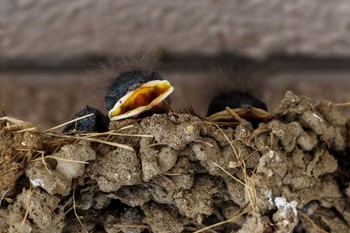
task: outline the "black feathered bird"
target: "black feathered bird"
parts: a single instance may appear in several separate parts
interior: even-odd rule
[[[221,67],[211,72],[211,79],[214,82],[211,94],[211,99],[208,107],[206,120],[215,122],[230,121],[235,121],[234,116],[225,109],[228,107],[241,118],[245,119],[255,124],[260,122],[267,118],[270,115],[267,111],[267,107],[265,103],[256,97],[256,96],[260,95],[261,90],[265,77],[261,75],[263,73],[258,70],[245,70],[241,68],[239,71],[235,71]]]
[[[114,76],[107,89],[105,97],[105,106],[108,113],[108,120],[113,121],[129,118],[136,118],[141,117],[155,113],[163,113],[169,111],[169,106],[168,105],[170,101],[169,95],[173,92],[174,88],[169,81],[163,79],[161,75],[152,68],[150,64],[154,64],[154,57],[139,55],[132,58],[127,58],[120,62],[114,67],[113,72]],[[96,109],[89,107],[83,109],[74,116],[74,118],[92,113],[93,116],[80,120],[67,126],[63,132],[67,132],[73,129],[77,131],[97,131],[101,128],[107,130],[105,126],[105,118],[101,117],[101,113]],[[104,74],[109,73],[112,71],[111,67],[103,66]],[[100,127],[99,124],[104,124]]]
[[[108,117],[106,116],[97,109],[87,106],[81,110],[73,116],[73,119],[75,119],[86,116],[92,114],[91,116],[87,117],[69,124],[64,128],[63,132],[65,133],[70,131],[91,132],[103,132],[108,131],[109,121]]]
[[[161,75],[154,71],[130,71],[121,73],[116,79],[114,83],[108,88],[105,98],[105,106],[108,111],[108,115],[111,121],[134,117],[134,118],[147,113],[151,113],[155,112],[160,113],[168,111],[167,104],[164,102],[174,90],[169,81],[163,79]]]

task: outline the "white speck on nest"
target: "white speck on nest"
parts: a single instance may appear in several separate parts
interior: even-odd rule
[[[273,158],[274,154],[274,151],[270,150],[269,149],[268,155],[269,153],[269,158]]]
[[[235,168],[239,167],[239,163],[235,161],[229,161],[229,163],[228,167],[231,168]]]
[[[265,190],[265,195],[267,199],[269,204],[272,206],[273,204],[272,194],[272,190],[270,189],[266,191]]]
[[[323,119],[316,113],[311,114],[318,120],[322,122],[323,122]]]
[[[269,177],[270,177],[274,174],[271,169],[269,169],[267,175]]]
[[[292,210],[294,215],[297,216],[297,208],[296,210],[297,202],[295,201],[291,201],[289,204],[286,199],[282,197],[276,197],[275,199],[275,203],[278,209],[283,208],[284,208],[283,212],[280,213],[280,216],[284,218],[286,217],[286,213],[287,209],[291,209]]]
[[[193,125],[190,125],[186,127],[186,129],[189,133],[193,133],[194,129]]]
[[[273,220],[275,221],[275,225],[278,229],[282,229],[284,230],[280,232],[283,232],[290,233],[294,231],[295,226],[298,224],[299,220],[297,216],[297,208],[296,210],[297,202],[295,201],[287,202],[286,198],[280,197],[276,197],[275,199],[275,203],[278,209],[278,210],[273,216]]]
[[[278,163],[281,159],[277,154],[276,156],[276,160]]]
[[[35,187],[41,186],[39,187],[44,187],[45,185],[44,181],[41,179],[37,179],[39,178],[35,179],[30,179],[31,184]]]

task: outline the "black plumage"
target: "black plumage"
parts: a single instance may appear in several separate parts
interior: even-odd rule
[[[94,114],[93,115],[82,119],[72,123],[68,124],[63,130],[64,133],[71,131],[84,132],[104,132],[108,130],[109,122],[109,120],[107,116],[106,116],[97,109],[87,106],[81,110],[73,116],[73,120],[90,114]]]
[[[163,80],[162,76],[158,73],[154,71],[128,71],[122,73],[118,75],[107,90],[105,97],[105,106],[108,112],[114,107],[115,103],[127,93],[131,91],[135,90],[145,83],[152,80]]]
[[[215,113],[225,110],[226,106],[232,109],[243,108],[247,108],[253,107],[261,109],[267,111],[267,107],[265,103],[258,99],[247,93],[242,92],[238,91],[233,91],[230,93],[217,96],[210,102],[207,113],[207,117]]]
[[[155,71],[155,56],[136,54],[136,55],[119,60],[119,62],[107,64],[100,67],[99,72],[95,72],[97,78],[104,78],[108,77],[110,79],[105,96],[105,107],[108,113],[108,117],[103,114],[98,110],[87,106],[76,114],[73,119],[92,113],[94,115],[80,120],[67,126],[63,131],[66,132],[74,130],[79,131],[91,131],[100,132],[108,130],[109,121],[119,120],[129,118],[137,118],[147,116],[156,113],[163,113],[169,111],[169,96],[174,89],[169,82],[163,79],[161,75]]]

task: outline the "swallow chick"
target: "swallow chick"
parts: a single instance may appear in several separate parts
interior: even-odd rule
[[[207,120],[212,121],[227,121],[232,120],[233,116],[228,111],[227,113],[226,107],[230,108],[230,109],[240,117],[249,121],[262,121],[270,115],[267,111],[267,107],[265,103],[254,97],[246,93],[238,91],[232,91],[231,93],[217,96],[210,102],[207,113]]]
[[[86,106],[72,117],[75,119],[89,115],[92,115],[69,124],[63,129],[63,133],[66,133],[71,131],[88,132],[104,132],[108,131],[109,121],[108,117],[106,116],[97,109],[93,108],[89,106]]]
[[[163,113],[168,111],[168,105],[170,100],[169,96],[173,92],[174,88],[169,81],[163,79],[159,73],[154,71],[127,71],[118,75],[113,83],[108,89],[105,98],[105,106],[108,112],[108,116],[112,122],[113,121],[129,118],[136,118],[145,115],[155,113]]]
[[[92,113],[92,116],[79,120],[66,126],[63,132],[67,132],[72,130],[81,131],[95,131],[99,132],[108,130],[109,121],[115,121],[130,118],[139,118],[157,113],[165,113],[169,111],[170,95],[173,92],[174,88],[169,81],[163,79],[161,75],[154,70],[156,60],[154,56],[150,55],[141,55],[139,54],[132,57],[123,59],[115,64],[104,65],[100,67],[99,71],[93,75],[102,76],[112,80],[109,84],[104,98],[105,102],[105,107],[108,113],[106,116],[96,109],[87,106],[75,115],[73,119]]]
[[[265,120],[270,115],[268,112],[267,105],[261,100],[254,96],[254,94],[259,95],[262,87],[261,83],[265,77],[259,77],[255,76],[260,72],[250,73],[255,71],[230,71],[220,68],[216,73],[215,78],[219,84],[215,91],[221,93],[219,94],[212,93],[213,98],[210,101],[205,119],[212,122],[221,122],[236,121],[239,119],[244,119],[250,122],[254,125]]]

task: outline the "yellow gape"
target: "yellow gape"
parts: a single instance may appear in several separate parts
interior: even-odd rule
[[[114,106],[109,112],[108,114],[111,121],[119,120],[127,118],[136,116],[142,113],[151,109],[155,106],[163,101],[172,93],[174,89],[168,80],[153,80],[143,84],[140,88],[129,92],[116,102]]]

